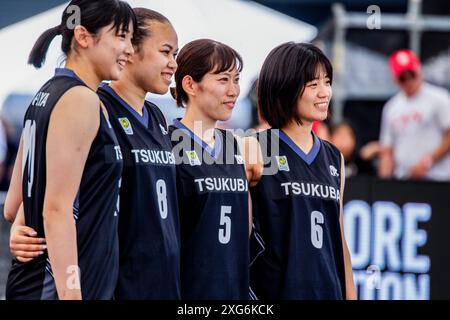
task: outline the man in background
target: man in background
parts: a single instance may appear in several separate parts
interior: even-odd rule
[[[383,111],[381,126],[380,141],[381,145],[380,162],[378,171],[380,178],[415,179],[424,179],[442,181],[450,181],[450,96],[447,90],[432,85],[423,81],[420,61],[411,50],[399,50],[391,55],[389,61],[390,69],[396,83],[401,90],[385,104]]]

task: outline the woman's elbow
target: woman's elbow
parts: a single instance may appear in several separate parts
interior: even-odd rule
[[[20,196],[19,193],[9,190],[6,196],[3,211],[4,218],[9,222],[13,223],[15,219],[18,211],[22,202],[22,198],[20,193]]]
[[[71,207],[64,206],[57,204],[49,205],[45,205],[44,203],[43,213],[43,217],[44,227],[49,225],[56,221],[60,221],[65,218],[70,216],[73,219],[71,208]]]
[[[17,211],[12,210],[10,206],[7,206],[6,203],[3,207],[3,215],[6,221],[13,223],[15,219]]]
[[[11,223],[14,222],[16,216],[19,208],[20,206],[20,202],[14,199],[16,198],[11,196],[11,194],[8,194],[5,201],[3,208],[3,213],[4,217],[7,221]]]

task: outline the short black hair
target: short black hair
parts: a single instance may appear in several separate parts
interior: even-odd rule
[[[331,85],[333,73],[331,62],[320,49],[311,44],[303,43],[287,42],[273,49],[266,58],[260,73],[257,87],[258,107],[262,117],[272,128],[281,128],[294,120],[298,123],[301,123],[299,114],[297,108],[297,103],[298,99],[303,93],[306,83],[317,78],[321,66],[324,69]]]

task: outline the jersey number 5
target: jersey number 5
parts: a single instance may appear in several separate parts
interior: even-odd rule
[[[220,223],[221,228],[220,226],[218,233],[218,239],[220,243],[225,244],[229,243],[231,235],[231,217],[227,216],[227,214],[231,214],[232,210],[232,206],[221,206]]]

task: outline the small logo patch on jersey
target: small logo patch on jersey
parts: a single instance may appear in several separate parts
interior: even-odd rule
[[[338,177],[339,177],[339,174],[337,169],[332,165],[330,165],[329,168],[330,168],[330,172],[331,176]]]
[[[276,156],[278,167],[280,171],[285,171],[289,172],[290,171],[288,163],[287,158],[286,156]]]
[[[165,127],[161,124],[159,124],[161,131],[163,135],[167,135],[168,133]]]
[[[243,161],[243,159],[241,155],[235,155],[235,157],[237,164],[241,164],[245,163]]]
[[[131,124],[128,119],[129,118],[123,117],[125,118],[118,118],[119,121],[121,125],[124,130],[124,132],[128,135],[133,135],[133,130],[131,126]]]
[[[187,156],[189,160],[190,165],[192,166],[201,165],[201,163],[195,150],[191,150],[193,151],[186,151]]]

